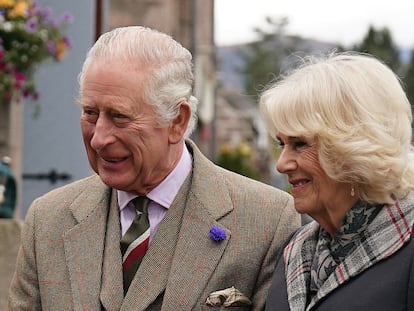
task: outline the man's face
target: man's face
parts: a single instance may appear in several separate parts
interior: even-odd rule
[[[84,142],[90,164],[106,185],[121,190],[141,194],[145,194],[161,182],[172,169],[175,164],[172,154],[170,140],[170,127],[162,128],[157,126],[155,114],[152,107],[142,102],[140,98],[141,87],[144,76],[139,76],[128,67],[116,61],[103,61],[95,60],[90,66],[85,74],[83,89],[80,100],[82,111],[80,122]]]

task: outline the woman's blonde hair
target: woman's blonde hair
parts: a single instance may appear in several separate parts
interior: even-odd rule
[[[275,135],[279,132],[289,136],[300,137],[317,140],[320,164],[329,177],[337,181],[351,184],[358,188],[361,198],[372,203],[391,203],[393,195],[400,198],[406,195],[414,186],[414,152],[412,144],[412,114],[410,104],[398,78],[387,66],[373,56],[348,52],[330,54],[324,57],[310,57],[305,59],[302,65],[264,91],[260,99],[261,113],[271,135]]]

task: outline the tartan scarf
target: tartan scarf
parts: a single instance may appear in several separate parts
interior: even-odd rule
[[[340,229],[333,239],[329,238],[324,241],[319,241],[326,238],[324,232],[315,221],[304,226],[296,232],[284,250],[284,256],[287,290],[290,309],[294,311],[310,310],[317,302],[349,279],[361,273],[376,263],[392,255],[409,241],[412,233],[411,229],[414,223],[414,192],[410,192],[406,197],[390,205],[378,206],[369,205],[365,202],[358,202],[347,215]],[[326,262],[329,268],[332,264],[331,270],[326,270],[321,274],[326,274],[321,282],[317,272],[326,250],[322,243],[326,246],[333,261]],[[312,282],[312,266],[316,267],[313,271],[315,277]],[[348,231],[354,232],[348,236]],[[317,250],[319,244],[321,251]]]
[[[336,268],[338,264],[342,262],[360,243],[366,239],[365,233],[370,231],[366,230],[368,226],[377,215],[383,206],[379,205],[372,206],[365,202],[360,201],[348,212],[342,225],[333,237],[324,229],[320,228],[316,249],[311,268],[310,292],[313,296],[319,289],[330,275]]]

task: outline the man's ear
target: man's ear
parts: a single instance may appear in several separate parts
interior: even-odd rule
[[[169,128],[169,142],[173,144],[180,142],[183,138],[189,122],[191,115],[191,109],[189,103],[185,102],[181,102],[180,104],[179,113],[172,121]]]

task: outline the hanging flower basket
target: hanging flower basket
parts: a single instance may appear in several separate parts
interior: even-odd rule
[[[8,102],[12,99],[19,99],[23,97],[28,97],[37,100],[39,95],[36,89],[34,78],[34,73],[38,65],[48,60],[59,61],[62,59],[66,51],[71,47],[70,40],[65,36],[64,31],[67,25],[73,22],[73,18],[71,14],[65,13],[58,19],[53,16],[53,10],[49,7],[41,7],[37,2],[28,0],[0,0],[0,104],[3,102]]]

